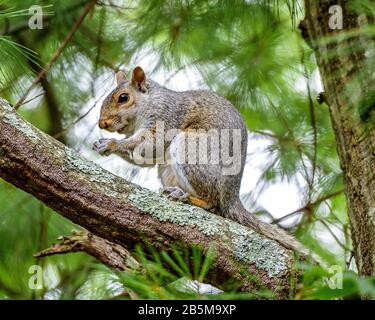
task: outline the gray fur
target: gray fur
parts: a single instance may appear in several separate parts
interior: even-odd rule
[[[209,201],[219,214],[229,217],[236,218],[233,209],[239,201],[240,184],[246,157],[247,141],[247,131],[242,117],[229,101],[211,91],[201,90],[178,92],[170,90],[151,80],[147,80],[147,92],[143,93],[132,86],[130,81],[121,84],[108,95],[103,104],[103,109],[108,108],[112,96],[121,89],[128,87],[134,92],[135,108],[136,112],[134,132],[142,128],[154,128],[156,121],[164,122],[166,131],[172,129],[202,129],[207,131],[211,129],[239,129],[241,133],[241,145],[239,157],[240,169],[236,175],[222,175],[223,164],[214,165],[210,164],[177,164],[172,167],[168,164],[159,165],[159,176],[164,187],[178,187],[196,197]],[[164,176],[171,177],[172,173],[178,177],[169,178],[175,183],[178,179],[178,185],[170,185]],[[170,143],[166,142],[164,152],[168,152]],[[122,112],[122,116],[126,116],[126,112]],[[230,145],[230,153],[234,146]],[[102,110],[102,114],[107,112]]]

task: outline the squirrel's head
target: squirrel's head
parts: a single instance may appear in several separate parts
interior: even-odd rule
[[[102,105],[99,122],[99,126],[101,129],[105,129],[111,132],[127,133],[132,131],[136,112],[136,107],[139,96],[147,91],[146,78],[145,74],[142,68],[138,66],[132,71],[132,80],[127,80],[124,72],[120,71],[116,73],[117,86],[105,99]]]

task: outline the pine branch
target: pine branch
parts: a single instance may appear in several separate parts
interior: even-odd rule
[[[39,73],[25,93],[17,102],[15,105],[15,109],[18,109],[20,105],[24,102],[28,95],[31,91],[47,74],[54,63],[59,57],[72,38],[75,33],[78,29],[88,14],[95,6],[96,0],[91,0],[85,7],[83,11],[80,16],[71,29],[68,33],[63,41],[56,51],[55,51],[50,60]]]
[[[10,25],[5,27],[3,32],[1,33],[0,34],[2,37],[3,35],[10,36],[16,36],[22,32],[26,31],[30,29],[28,21],[25,22],[19,25],[13,26]],[[81,1],[66,9],[61,12],[60,14],[64,15],[65,14],[71,14],[78,9],[79,9],[84,6],[87,2],[86,0],[85,1]],[[47,25],[54,16],[52,15],[43,15],[43,26]]]

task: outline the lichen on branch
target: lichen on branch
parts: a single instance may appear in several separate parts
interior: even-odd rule
[[[63,216],[86,229],[94,235],[120,245],[131,253],[137,243],[150,244],[160,250],[170,250],[171,246],[183,248],[199,247],[205,255],[213,246],[216,252],[213,263],[205,281],[217,287],[224,287],[229,279],[238,282],[242,291],[250,291],[260,286],[270,288],[279,298],[286,298],[290,289],[290,278],[294,273],[294,263],[301,252],[297,250],[292,251],[278,242],[239,224],[208,212],[200,208],[185,204],[171,201],[165,197],[136,185],[110,173],[99,166],[87,160],[48,135],[42,132],[21,118],[7,102],[0,99],[0,174],[2,178],[36,197]]]

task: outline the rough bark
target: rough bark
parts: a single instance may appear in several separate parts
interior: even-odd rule
[[[225,289],[226,280],[239,281],[241,290],[248,291],[258,288],[270,288],[278,298],[287,298],[290,291],[290,277],[295,274],[293,267],[298,252],[290,250],[279,243],[234,222],[207,212],[200,208],[169,200],[165,197],[133,184],[106,171],[102,168],[83,158],[56,140],[31,125],[20,117],[8,103],[0,98],[0,176],[16,186],[32,194],[60,214],[83,227],[95,235],[120,245],[131,252],[137,243],[150,243],[159,250],[169,250],[172,244],[180,248],[197,246],[205,253],[213,247],[215,251],[214,261],[205,281],[217,287]]]
[[[349,1],[307,1],[305,3],[305,17],[300,26],[302,35],[314,50],[325,90],[324,98],[329,106],[332,124],[335,132],[338,153],[345,179],[346,193],[356,263],[360,274],[364,276],[375,275],[375,127],[372,114],[375,108],[374,49],[373,31],[366,30],[366,22],[373,22],[373,17],[367,17],[353,11]],[[332,30],[329,25],[329,19],[334,15],[329,13],[329,7],[338,4],[343,10],[343,29]]]
[[[81,231],[77,232],[74,232],[72,236],[68,237],[62,236],[57,239],[61,242],[43,250],[34,255],[36,258],[40,258],[52,255],[69,253],[80,252],[84,252],[96,258],[101,262],[113,268],[123,271],[134,270],[138,268],[139,264],[123,246],[111,242],[86,231]]]

